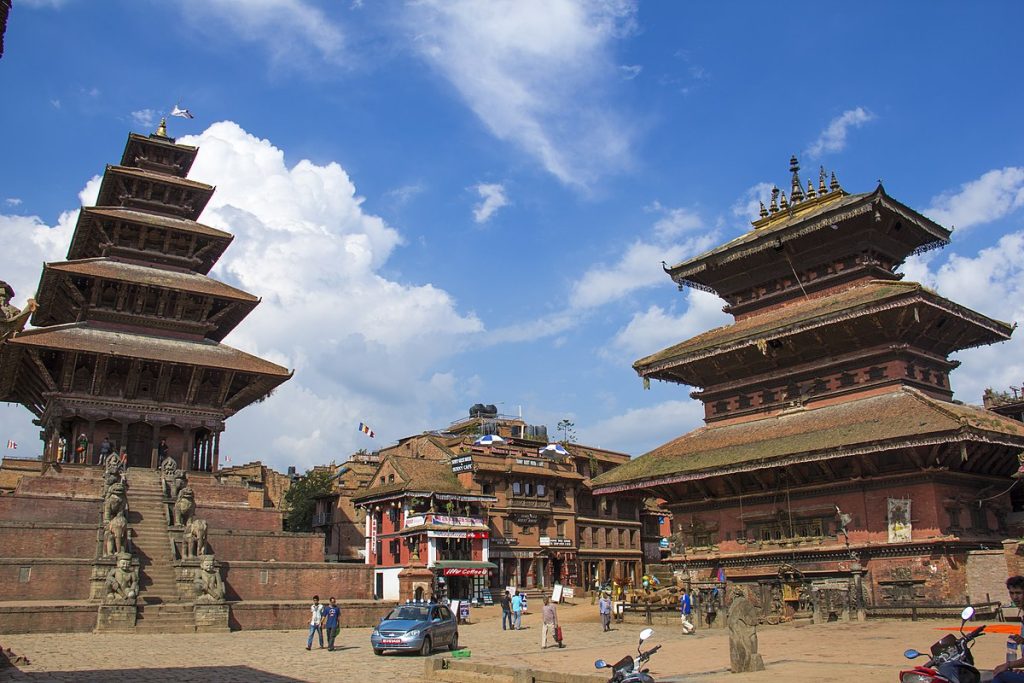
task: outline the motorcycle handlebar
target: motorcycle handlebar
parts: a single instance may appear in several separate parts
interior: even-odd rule
[[[659,644],[650,650],[645,652],[641,655],[644,659],[648,659],[659,650],[661,649],[662,645]]]
[[[966,635],[965,640],[972,640],[977,637],[983,634],[985,629],[985,625],[981,625]]]

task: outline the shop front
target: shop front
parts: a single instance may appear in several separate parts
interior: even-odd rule
[[[445,597],[451,600],[463,600],[476,601],[480,603],[489,603],[491,595],[490,588],[492,575],[497,568],[495,564],[485,561],[455,560],[441,560],[434,563],[432,568],[435,576],[435,598],[439,599]]]

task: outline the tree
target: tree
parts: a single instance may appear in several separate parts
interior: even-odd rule
[[[561,443],[566,444],[571,443],[575,441],[576,435],[574,428],[574,423],[568,419],[563,419],[557,423],[557,430],[562,433],[562,438]]]
[[[308,470],[306,474],[293,481],[286,492],[284,497],[285,507],[287,511],[286,530],[294,532],[312,532],[312,521],[316,505],[315,498],[320,495],[331,492],[333,485],[328,470]]]

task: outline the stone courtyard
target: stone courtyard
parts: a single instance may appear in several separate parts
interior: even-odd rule
[[[357,680],[424,682],[425,661],[415,655],[373,656],[367,627],[342,630],[338,651],[304,650],[306,631],[250,631],[216,634],[139,635],[135,634],[30,634],[1,636],[0,643],[32,663],[0,671],[0,680],[33,681],[236,681],[241,682],[336,681],[352,675]],[[797,683],[826,680],[852,683],[867,680],[895,680],[905,648],[924,650],[944,633],[941,628],[959,625],[950,621],[873,621],[865,622],[760,627],[758,636],[767,671],[735,675],[728,671],[728,637],[725,629],[704,630],[685,638],[676,625],[654,625],[655,634],[648,645],[663,644],[662,650],[651,659],[651,674],[659,681],[729,681],[740,683],[782,680]],[[559,607],[567,648],[539,650],[539,614],[533,613],[524,616],[524,631],[503,633],[496,607],[473,609],[471,623],[460,627],[460,642],[473,653],[468,661],[586,675],[595,681],[607,680],[592,668],[596,658],[614,661],[634,650],[642,623],[613,624],[613,631],[602,634],[595,608],[585,602]],[[978,640],[974,652],[979,666],[993,665],[1003,658],[1005,635],[995,634]],[[491,677],[458,680],[499,681]]]

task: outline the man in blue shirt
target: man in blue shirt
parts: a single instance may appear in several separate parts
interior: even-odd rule
[[[680,598],[680,605],[682,628],[684,634],[694,634],[695,628],[690,620],[690,616],[692,612],[692,606],[691,597],[687,589],[684,589]]]
[[[517,591],[511,600],[511,606],[513,619],[514,629],[519,631],[521,628],[521,622],[523,607],[523,599],[521,594]]]
[[[335,597],[331,596],[329,600],[329,604],[324,611],[324,617],[327,634],[328,650],[333,652],[335,648],[335,640],[340,630],[340,608],[336,603]]]

